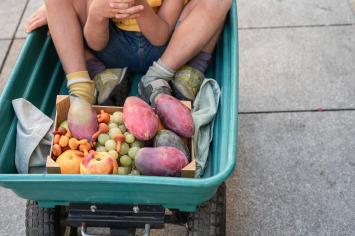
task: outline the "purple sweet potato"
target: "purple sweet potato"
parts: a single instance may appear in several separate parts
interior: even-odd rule
[[[80,97],[70,96],[70,107],[68,113],[68,120],[67,118],[69,130],[71,131],[72,136],[80,140],[83,139],[88,139],[91,143],[93,134],[98,130],[98,124],[97,115],[90,104],[84,99]]]
[[[194,125],[192,117],[191,112],[185,105],[175,98],[169,95],[163,94],[159,94],[155,100],[156,108],[158,115],[165,127],[173,131],[179,135],[188,138],[192,137],[194,133]]]
[[[183,152],[178,149],[174,147],[157,147],[155,148],[143,148],[139,150],[136,156],[135,161],[135,165],[138,170],[144,175],[161,176],[178,176],[181,174],[181,170],[189,163],[186,157]]]
[[[131,133],[137,138],[141,140],[148,140],[152,139],[155,135],[158,129],[158,121],[156,116],[152,108],[146,103],[138,97],[128,97],[124,103],[123,116],[123,120],[126,127],[129,131]]]

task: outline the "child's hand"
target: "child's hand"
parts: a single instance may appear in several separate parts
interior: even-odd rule
[[[89,6],[89,14],[96,17],[100,19],[111,18],[119,18],[117,19],[129,18],[140,13],[143,9],[143,5],[134,6],[135,2],[135,0],[92,0]]]
[[[122,19],[126,18],[133,19],[138,18],[140,14],[144,9],[144,6],[142,5],[136,5],[136,0],[110,0],[113,2],[110,4],[113,8],[118,10],[118,14],[115,15],[115,18],[118,19]],[[130,6],[127,8],[123,9],[122,7],[123,5],[121,4],[127,4]]]

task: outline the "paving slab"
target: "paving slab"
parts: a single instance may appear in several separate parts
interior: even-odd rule
[[[8,56],[5,62],[4,61],[5,64],[2,72],[0,75],[0,94],[1,94],[4,87],[11,72],[16,61],[23,44],[25,40],[23,39],[15,39],[13,43]],[[2,47],[0,46],[0,53]],[[1,42],[0,40],[0,45],[1,45],[2,40]],[[1,56],[0,58],[1,60]]]
[[[1,24],[0,39],[11,39],[13,36],[15,32],[17,26],[26,4],[26,0],[1,0],[0,3],[0,20]]]
[[[0,187],[0,210],[1,214],[0,221],[0,236],[21,236],[25,235],[25,209],[26,201],[17,197],[12,191]]]
[[[37,9],[43,4],[44,4],[44,1],[42,0],[29,0],[29,2],[24,14],[23,19],[22,17],[21,22],[16,34],[16,38],[24,38],[28,35],[27,34],[25,31],[25,29],[26,23],[29,18],[35,11]]]
[[[10,43],[12,41],[10,40],[0,40],[0,67],[4,62],[4,61],[6,54],[7,51]]]
[[[244,112],[265,111],[276,111],[303,110],[323,108],[335,109],[346,108],[355,108],[355,82],[354,78],[355,68],[355,25],[352,26],[273,29],[247,30],[239,31],[240,61],[240,111]]]
[[[229,180],[228,201],[234,203],[229,220],[232,224],[234,235],[347,235],[355,235],[355,191],[354,187],[355,177],[355,111],[347,111],[343,112],[290,113],[270,114],[240,114],[239,119],[239,133],[238,166],[234,176]]]
[[[352,0],[275,0],[238,0],[239,27],[245,28],[256,27],[269,27],[290,26],[313,25],[345,24],[355,23],[355,15],[352,10],[351,3]]]

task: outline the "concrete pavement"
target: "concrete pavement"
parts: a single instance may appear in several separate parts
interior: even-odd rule
[[[233,176],[228,180],[227,235],[231,236],[258,235],[355,235],[355,72],[355,0],[239,0],[238,5],[239,22],[240,74],[240,100],[238,166]],[[0,75],[0,91],[4,85],[26,36],[23,32],[24,19],[42,2],[39,0],[0,1],[0,23],[4,26],[0,34],[0,64],[3,68]],[[0,189],[0,235],[24,235],[24,211],[25,201],[17,197],[8,190]],[[163,231],[154,232],[154,235],[179,235],[184,232],[182,228],[173,227]]]

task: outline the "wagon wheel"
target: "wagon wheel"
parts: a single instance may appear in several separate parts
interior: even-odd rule
[[[226,187],[224,183],[218,188],[217,192],[213,198],[199,206],[198,210],[195,213],[191,214],[188,220],[188,231],[187,236],[225,236],[226,220]]]
[[[72,228],[66,226],[66,221],[65,223],[66,215],[65,208],[60,207],[52,208],[40,208],[35,201],[28,200],[26,206],[26,236],[63,236],[61,235],[70,236],[77,236],[77,229]]]

